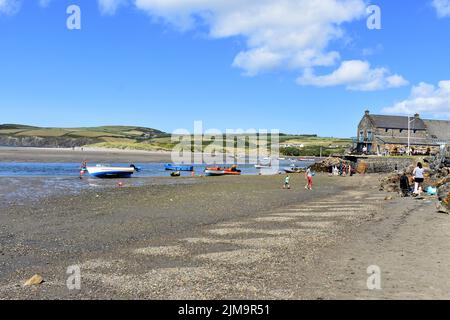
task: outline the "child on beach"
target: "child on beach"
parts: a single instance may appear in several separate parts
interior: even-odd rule
[[[82,179],[87,170],[87,162],[88,161],[84,160],[81,165],[80,168],[80,173],[79,178]]]
[[[310,190],[312,190],[313,186],[313,174],[311,170],[311,168],[308,168],[305,174],[305,176],[307,183],[305,187],[305,189]]]
[[[291,189],[290,184],[290,176],[288,175],[286,175],[284,182],[283,190],[284,189]]]

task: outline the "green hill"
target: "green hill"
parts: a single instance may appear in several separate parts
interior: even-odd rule
[[[111,126],[68,128],[46,128],[16,124],[2,124],[0,128],[0,145],[7,146],[48,147],[75,147],[86,146],[106,148],[154,151],[160,150],[169,151],[174,147],[170,134],[155,129],[135,126]],[[287,156],[312,156],[338,154],[344,153],[352,144],[352,139],[329,138],[319,137],[315,135],[291,135],[281,134],[280,139],[280,153]],[[247,148],[253,149],[257,145],[251,146],[246,143]],[[239,153],[245,152],[245,150],[233,150]],[[209,142],[205,141],[203,145],[208,146]]]
[[[151,128],[132,126],[109,126],[91,127],[69,128],[50,128],[31,126],[16,124],[4,124],[0,126],[0,145],[7,146],[22,146],[45,147],[71,147],[102,143],[138,143],[161,137],[167,136],[165,132]]]

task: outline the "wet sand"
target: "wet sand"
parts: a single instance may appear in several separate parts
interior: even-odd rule
[[[449,217],[435,212],[433,202],[408,199],[385,200],[386,194],[377,190],[379,176],[359,176],[343,178],[315,177],[317,188],[311,192],[304,189],[303,175],[296,175],[292,180],[293,190],[281,190],[281,176],[266,177],[252,176],[209,178],[188,178],[183,185],[163,185],[110,189],[78,196],[54,197],[43,199],[37,204],[12,206],[3,211],[0,216],[0,299],[268,299],[449,298],[450,286],[447,275],[450,262],[447,239],[450,234]],[[82,274],[82,290],[72,292],[66,288],[66,269],[72,265],[80,266]],[[382,271],[382,291],[369,291],[366,285],[368,265],[378,264]],[[23,288],[23,282],[36,273],[41,274],[47,282],[37,287]]]
[[[171,156],[170,152],[156,152],[138,151],[124,150],[102,149],[83,148],[83,152],[80,147],[75,149],[39,148],[7,147],[0,147],[0,161],[9,162],[40,162],[57,163],[59,162],[80,163],[84,160],[91,162],[104,163],[133,163],[170,162]]]

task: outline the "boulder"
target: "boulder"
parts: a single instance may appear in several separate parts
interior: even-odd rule
[[[380,189],[381,191],[392,192],[400,192],[400,175],[398,174],[392,174],[382,179],[381,180]]]
[[[356,171],[357,171],[357,173],[361,174],[365,174],[367,172],[368,168],[368,164],[366,162],[362,161],[358,164]]]
[[[319,163],[314,164],[311,168],[311,170],[318,172],[329,172],[329,167],[331,166],[335,166],[339,167],[341,163],[345,163],[346,162],[342,159],[334,157],[330,157],[326,159]]]
[[[43,283],[44,281],[43,277],[37,274],[35,275],[29,279],[24,283],[24,286],[30,286],[39,285]]]

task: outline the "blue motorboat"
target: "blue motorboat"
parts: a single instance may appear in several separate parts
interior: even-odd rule
[[[172,171],[194,171],[194,167],[189,165],[180,165],[170,164],[166,164],[165,166],[165,170]]]

